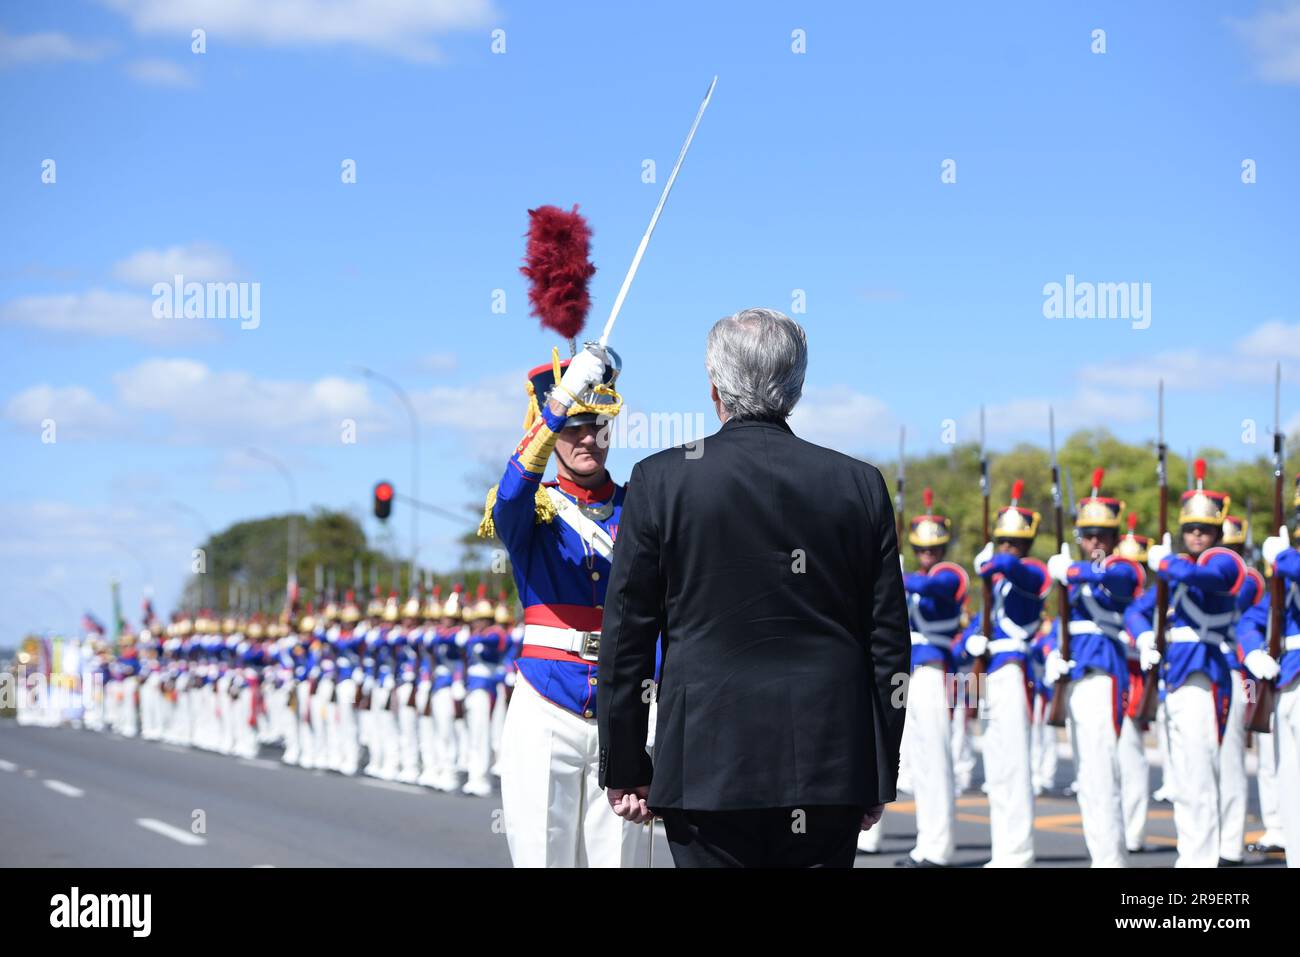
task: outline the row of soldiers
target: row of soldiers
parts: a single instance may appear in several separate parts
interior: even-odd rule
[[[1259,804],[1265,827],[1258,850],[1286,850],[1288,865],[1300,867],[1300,558],[1284,524],[1263,542],[1265,573],[1281,576],[1285,607],[1281,660],[1268,653],[1269,595],[1263,575],[1245,560],[1246,522],[1230,514],[1230,496],[1205,487],[1205,463],[1197,461],[1195,485],[1181,496],[1177,545],[1169,533],[1159,543],[1137,533],[1135,515],[1122,522],[1125,504],[1102,493],[1103,469],[1095,470],[1090,494],[1078,502],[1074,536],[1083,560],[1074,559],[1069,543],[1045,562],[1030,556],[1041,515],[1019,504],[1024,483],[1014,483],[1010,504],[999,510],[991,539],[975,558],[975,574],[991,584],[990,628],[967,610],[970,575],[946,557],[952,522],[934,511],[926,489],[926,514],[911,519],[909,538],[920,570],[904,577],[914,642],[903,747],[903,776],[915,797],[918,840],[908,859],[915,866],[943,866],[952,862],[956,795],[962,790],[962,755],[967,753],[965,691],[972,691],[986,720],[982,750],[990,817],[993,866],[1029,866],[1034,862],[1033,805],[1045,753],[1054,752],[1055,736],[1043,721],[1055,695],[1063,695],[1085,842],[1094,866],[1126,866],[1129,854],[1143,850],[1150,779],[1139,709],[1145,682],[1157,677],[1160,701],[1154,728],[1162,755],[1164,795],[1173,803],[1178,866],[1228,866],[1243,863],[1248,799],[1246,712],[1263,682],[1274,682],[1277,692],[1269,732],[1257,734]],[[1061,654],[1060,621],[1043,614],[1053,582],[1068,590],[1069,659]],[[1156,638],[1156,580],[1167,583],[1169,600],[1163,652]],[[875,850],[880,828],[864,833],[860,849]],[[1299,475],[1294,503],[1300,521]]]
[[[503,593],[494,604],[483,584],[471,599],[458,584],[444,600],[438,587],[425,598],[418,591],[402,604],[395,591],[384,601],[376,595],[363,608],[350,591],[342,603],[326,601],[268,622],[261,617],[220,619],[209,612],[175,616],[169,624],[148,618],[138,635],[125,635],[115,656],[102,647],[96,663],[103,698],[86,704],[87,727],[253,759],[264,745],[282,746],[284,763],[470,794],[489,797],[506,707],[515,683],[515,660],[523,633]]]

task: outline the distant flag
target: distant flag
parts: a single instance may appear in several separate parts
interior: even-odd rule
[[[104,626],[90,613],[88,612],[83,615],[82,622],[82,629],[89,634],[94,635],[103,635],[105,632]]]

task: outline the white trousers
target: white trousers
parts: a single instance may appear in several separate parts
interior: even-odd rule
[[[1165,703],[1162,698],[1157,707],[1155,727],[1157,740],[1157,745],[1161,759],[1161,783],[1157,790],[1164,799],[1172,803],[1176,790],[1175,771],[1170,752],[1167,717]]]
[[[1030,732],[1031,750],[1032,783],[1035,794],[1055,788],[1059,760],[1057,753],[1057,729],[1047,723],[1053,703],[1043,695],[1035,695],[1033,699],[1032,723]]]
[[[1068,694],[1067,704],[1078,785],[1078,796],[1085,842],[1094,867],[1127,867],[1124,820],[1121,796],[1118,737],[1114,724],[1114,713],[1117,706],[1115,680],[1110,674],[1089,670],[1082,679],[1070,682],[1063,688],[1057,685],[1057,693]]]
[[[960,698],[950,723],[951,735],[951,750],[954,774],[954,790],[958,796],[971,787],[977,763],[968,728],[968,718],[965,707],[960,706]]]
[[[1125,843],[1127,851],[1138,851],[1144,846],[1150,794],[1150,771],[1145,752],[1142,733],[1133,718],[1124,716],[1118,747],[1118,754],[1123,811],[1125,824]]]
[[[417,732],[421,771],[417,782],[423,786],[434,787],[436,783],[436,744],[434,720],[431,713],[426,715],[426,710],[431,710],[432,681],[423,680],[418,683],[415,698],[415,707],[417,715]]]
[[[1165,695],[1165,720],[1173,778],[1176,784],[1172,798],[1177,839],[1176,867],[1217,867],[1220,845],[1219,791],[1220,757],[1215,711],[1215,689],[1208,676],[1199,672],[1194,674],[1179,688]]]
[[[323,677],[319,681],[311,702],[311,715],[315,732],[315,768],[337,770],[341,759],[339,746],[334,719],[335,706],[332,700],[335,685],[332,677]]]
[[[1245,710],[1247,705],[1244,673],[1235,670],[1231,676],[1232,696],[1224,734],[1220,748],[1219,806],[1220,812],[1220,858],[1239,862],[1244,860],[1244,843],[1249,785],[1245,764],[1247,731],[1245,725]]]
[[[1260,733],[1256,735],[1258,760],[1257,781],[1260,812],[1265,831],[1257,843],[1269,846],[1286,847],[1285,835],[1277,777],[1277,753],[1274,733]],[[1270,718],[1270,730],[1276,726],[1276,711]]]
[[[433,776],[434,780],[433,786],[442,790],[453,790],[456,786],[457,742],[455,727],[455,711],[454,692],[449,685],[432,692],[431,717],[433,725],[435,760]]]
[[[473,794],[490,794],[492,789],[490,772],[491,764],[491,726],[492,694],[486,690],[479,689],[468,692],[464,704],[467,732],[466,736],[467,754],[466,758],[467,778],[463,791]]]
[[[360,758],[360,748],[356,706],[357,683],[351,678],[347,678],[336,685],[336,717],[335,736],[338,753],[338,771],[345,775],[351,776],[358,773]]]
[[[420,774],[420,761],[418,737],[418,717],[414,704],[416,687],[413,682],[399,684],[395,691],[396,699],[394,706],[397,718],[399,767],[396,780],[406,783],[416,783]]]
[[[500,776],[499,761],[504,724],[507,707],[507,687],[505,683],[499,682],[496,688],[496,696],[492,711],[491,722],[491,737],[492,759],[491,772]]]
[[[911,780],[915,805],[917,837],[910,856],[917,861],[925,860],[946,866],[954,855],[955,790],[951,746],[950,712],[947,699],[944,670],[941,663],[914,668],[908,688],[905,733],[910,759]],[[884,829],[879,824],[871,830]]]
[[[647,864],[646,826],[627,823],[614,813],[599,782],[599,743],[596,719],[584,719],[546,700],[521,678],[516,684],[503,733],[501,787],[504,823],[512,861],[515,867],[633,867]]]
[[[122,690],[120,719],[120,733],[125,737],[135,737],[138,733],[138,713],[136,699],[136,693],[138,686],[138,679],[134,676],[128,676],[122,680],[121,685]]]
[[[1300,867],[1300,682],[1293,682],[1289,687],[1277,693],[1273,735],[1276,758],[1278,789],[1283,798],[1281,812],[1285,840],[1287,864],[1290,869]]]
[[[312,723],[312,705],[309,681],[299,681],[296,686],[296,699],[295,706],[298,723],[298,762],[301,767],[311,769],[317,767],[318,734]]]
[[[1033,819],[1034,798],[1030,762],[1030,710],[1024,671],[1020,664],[1007,664],[988,674],[986,682],[987,722],[983,738],[983,755],[989,802],[992,856],[987,867],[1028,867],[1034,862]]]

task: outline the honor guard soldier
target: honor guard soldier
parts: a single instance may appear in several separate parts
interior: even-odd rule
[[[992,542],[987,543],[975,559],[976,573],[992,580],[991,639],[983,636],[981,615],[976,615],[966,631],[961,652],[974,659],[989,654],[985,691],[979,697],[987,703],[987,723],[984,735],[983,757],[989,799],[992,857],[987,866],[1028,867],[1034,862],[1033,821],[1033,790],[1030,761],[1030,737],[1029,666],[1030,644],[1039,629],[1044,600],[1051,583],[1044,563],[1028,556],[1041,518],[1038,512],[1019,506],[1024,481],[1017,479],[1013,485],[1010,504],[998,510]]]
[[[1282,829],[1288,868],[1300,867],[1300,800],[1295,799],[1300,793],[1300,556],[1284,524],[1275,536],[1268,537],[1262,545],[1262,555],[1267,571],[1281,577],[1283,595],[1281,661],[1271,657],[1268,644],[1272,602],[1271,594],[1243,614],[1237,630],[1247,668],[1260,681],[1276,681],[1272,736],[1278,791],[1281,796]],[[1300,536],[1300,475],[1297,475],[1294,501],[1297,531]]]
[[[954,692],[961,684],[951,685],[947,677],[955,672],[951,645],[962,629],[964,607],[969,585],[968,573],[958,565],[944,560],[951,537],[951,519],[933,512],[933,492],[927,487],[923,492],[924,514],[911,518],[908,539],[920,570],[904,576],[911,628],[911,675],[908,689],[904,747],[907,751],[916,810],[916,843],[905,863],[920,867],[948,866],[954,854],[955,791],[950,728],[955,706],[964,717],[965,700]]]
[[[514,866],[634,866],[645,828],[622,820],[610,807],[599,786],[599,744],[595,708],[599,640],[605,594],[624,493],[604,468],[609,445],[600,433],[622,405],[613,387],[621,364],[615,354],[590,345],[562,364],[558,357],[530,371],[526,388],[530,403],[524,435],[507,464],[501,482],[489,493],[480,535],[499,538],[508,550],[524,614],[525,628],[515,688],[502,737],[501,786],[506,833]],[[541,482],[552,454],[557,459],[558,483]]]
[[[1237,595],[1235,616],[1222,649],[1232,671],[1231,703],[1220,750],[1219,808],[1220,812],[1220,866],[1237,866],[1244,863],[1245,833],[1248,808],[1249,780],[1246,770],[1247,731],[1245,721],[1249,695],[1247,684],[1250,677],[1242,662],[1236,640],[1236,625],[1245,611],[1261,600],[1264,588],[1263,576],[1247,564],[1245,568],[1246,576]],[[1226,514],[1220,544],[1244,559],[1247,523],[1244,518]]]
[[[1142,697],[1144,678],[1134,637],[1126,628],[1121,633],[1125,654],[1129,688],[1123,716],[1118,748],[1118,762],[1121,785],[1121,796],[1125,825],[1125,846],[1130,854],[1144,851],[1146,826],[1150,797],[1150,766],[1146,756],[1142,729],[1136,717]],[[1113,554],[1131,561],[1146,569],[1150,539],[1136,532],[1139,519],[1137,513],[1130,511],[1127,517],[1128,530],[1119,540]]]
[[[421,654],[415,704],[418,717],[417,730],[419,745],[421,773],[417,781],[419,785],[432,788],[437,788],[437,743],[434,719],[432,713],[432,698],[434,683],[434,672],[437,662],[437,643],[438,623],[442,613],[441,586],[434,586],[421,609],[422,626],[419,637]]]
[[[1098,467],[1093,473],[1091,494],[1078,502],[1075,534],[1083,561],[1073,561],[1068,543],[1047,561],[1050,577],[1068,589],[1070,660],[1063,659],[1058,646],[1046,657],[1044,681],[1065,696],[1066,719],[1071,723],[1084,839],[1094,867],[1122,867],[1128,865],[1119,768],[1119,742],[1129,689],[1127,659],[1123,634],[1123,613],[1145,586],[1144,568],[1132,560],[1113,554],[1118,542],[1123,501],[1101,495],[1104,470]]]
[[[495,622],[503,637],[503,647],[496,671],[496,696],[492,713],[492,733],[491,738],[493,757],[491,773],[499,778],[500,772],[499,762],[502,736],[510,691],[514,683],[515,660],[522,642],[523,626],[515,623],[511,605],[507,600],[507,593],[503,590],[499,593],[495,614]]]
[[[1220,778],[1220,746],[1231,706],[1233,677],[1231,665],[1223,650],[1237,616],[1236,599],[1246,578],[1246,567],[1241,557],[1219,544],[1230,499],[1225,493],[1204,489],[1205,462],[1199,459],[1195,463],[1196,486],[1181,495],[1180,532],[1185,553],[1175,555],[1170,534],[1148,550],[1148,566],[1169,584],[1168,634],[1163,662],[1153,631],[1155,589],[1150,589],[1132,603],[1126,613],[1126,626],[1137,638],[1145,670],[1159,662],[1165,689],[1165,721],[1175,787],[1173,798],[1179,867],[1216,867],[1220,858],[1219,786]]]
[[[476,600],[467,607],[466,618],[470,628],[462,647],[465,664],[465,709],[467,754],[467,780],[461,791],[465,794],[482,797],[491,796],[491,715],[496,683],[496,670],[502,650],[501,634],[494,626],[495,609],[487,594],[487,584],[479,584]]]
[[[419,665],[417,645],[421,602],[417,591],[413,592],[402,607],[400,624],[392,630],[392,644],[395,660],[396,686],[391,707],[396,716],[398,734],[397,743],[398,763],[397,782],[413,784],[418,781],[420,773],[418,734],[418,717],[415,705],[415,699]],[[396,602],[396,591],[391,599]]]

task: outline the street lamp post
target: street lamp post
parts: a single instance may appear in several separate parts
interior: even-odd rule
[[[291,500],[291,512],[289,517],[287,587],[292,587],[296,582],[297,548],[297,514],[298,502],[296,484],[291,473],[283,463],[275,457],[256,448],[246,450],[250,456],[261,460],[273,466],[284,478],[289,488]]]
[[[391,379],[367,367],[355,366],[362,375],[380,382],[394,392],[405,407],[410,420],[412,443],[412,454],[411,463],[412,481],[411,498],[420,499],[419,472],[419,448],[420,444],[419,423],[417,412],[409,396],[404,389]],[[411,508],[411,571],[413,584],[418,560],[419,543],[418,530],[418,509]]]

